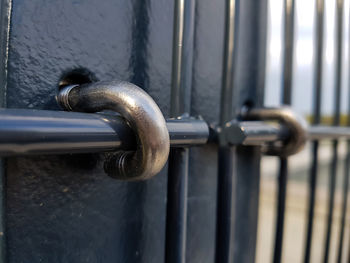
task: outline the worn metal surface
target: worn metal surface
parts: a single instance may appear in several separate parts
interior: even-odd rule
[[[66,110],[73,110],[81,112],[97,112],[105,110],[110,110],[121,114],[126,120],[134,132],[138,142],[137,147],[135,151],[119,152],[109,154],[105,162],[105,172],[113,178],[133,181],[149,179],[159,173],[167,161],[170,147],[169,135],[164,117],[154,100],[144,91],[135,85],[125,81],[112,80],[114,81],[103,81],[77,86],[68,86],[61,90],[57,97],[60,105],[66,107]]]
[[[307,138],[307,125],[304,119],[300,116],[296,114],[288,107],[282,107],[280,108],[272,108],[254,109],[247,112],[245,117],[246,119],[265,120],[276,120],[283,124],[289,132],[289,135],[284,142],[283,140],[282,146],[278,146],[272,145],[266,149],[266,154],[275,156],[286,157],[293,154],[297,153],[303,149],[305,145]]]

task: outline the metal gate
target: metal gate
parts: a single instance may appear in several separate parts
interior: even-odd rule
[[[276,226],[273,262],[281,262],[288,172],[288,156],[299,153],[308,139],[312,144],[312,161],[310,169],[308,220],[306,230],[304,262],[310,262],[318,165],[319,140],[333,140],[333,155],[329,175],[328,220],[323,252],[324,263],[329,261],[337,171],[339,139],[350,140],[350,128],[340,126],[341,75],[344,1],[337,0],[335,102],[333,126],[321,126],[322,71],[324,16],[324,0],[315,0],[317,11],[316,50],[314,80],[313,119],[309,127],[291,108],[293,70],[294,0],[285,0],[282,99],[280,108],[265,108],[264,103],[268,0],[236,0],[176,0],[172,2],[155,0],[105,1],[92,0],[32,1],[1,0],[0,87],[0,129],[1,183],[0,252],[3,262],[255,262],[257,237],[261,156],[266,153],[280,159]],[[336,261],[344,262],[343,254],[350,165],[350,143],[347,141],[340,234]],[[350,127],[350,105],[347,122]]]

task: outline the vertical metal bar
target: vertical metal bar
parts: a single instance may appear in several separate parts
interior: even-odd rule
[[[235,177],[233,176],[234,168],[234,147],[220,147],[218,154],[219,161],[218,168],[218,188],[217,211],[217,223],[215,262],[220,263],[227,263],[232,262],[233,254],[233,244],[232,239],[234,228],[234,205],[235,203],[233,199],[234,195],[233,193],[235,188]]]
[[[333,141],[332,147],[333,157],[331,162],[329,180],[329,191],[328,196],[329,194],[328,207],[328,212],[327,219],[326,234],[324,248],[324,261],[325,263],[329,261],[329,252],[330,246],[332,225],[333,221],[334,199],[335,194],[336,176],[337,171],[338,153],[337,149],[338,147],[338,141]]]
[[[188,174],[188,149],[184,148],[177,149],[172,149],[169,158],[168,187],[167,210],[166,233],[166,262],[182,263],[185,262],[186,253],[186,236],[187,214],[187,196]]]
[[[347,153],[345,161],[345,173],[344,175],[346,179],[346,182],[345,181],[344,184],[347,183],[347,188],[349,183],[350,169],[350,140],[347,140]],[[347,126],[350,126],[350,81],[348,84],[349,91],[348,96],[348,111],[347,122]],[[341,226],[342,230],[341,229],[342,233],[344,231],[344,227],[343,222],[345,223],[346,213],[345,211],[344,216],[344,222],[343,219],[343,213],[342,216],[341,222],[342,224]],[[347,208],[347,196],[342,197],[346,199],[343,199],[343,207]],[[349,242],[349,246],[347,258],[347,262],[350,262],[350,244]],[[349,26],[350,24],[350,15],[349,17]],[[350,59],[350,51],[349,53],[349,61]],[[349,40],[350,38],[350,33],[349,35]],[[338,254],[338,258],[339,260],[339,256]],[[350,45],[349,48],[350,50]],[[350,71],[350,66],[349,69]]]
[[[315,38],[316,42],[316,50],[314,78],[314,90],[313,113],[313,119],[312,123],[316,125],[320,123],[321,115],[321,107],[322,85],[323,54],[323,36],[324,14],[324,0],[316,0],[316,28],[315,32],[316,34]],[[312,141],[312,162],[309,177],[309,194],[308,213],[306,239],[305,249],[304,256],[304,263],[310,263],[311,250],[313,227],[314,212],[317,180],[318,166],[318,155],[319,141]]]
[[[176,116],[177,114],[181,114],[182,108],[181,108],[183,96],[181,96],[181,89],[184,86],[181,86],[182,64],[183,37],[184,27],[184,18],[185,4],[185,0],[176,0],[174,8],[174,18],[173,41],[173,45],[172,68],[172,76],[171,99],[171,115]]]
[[[263,107],[264,101],[264,93],[266,70],[267,23],[268,19],[268,0],[245,0],[239,2],[239,20],[236,41],[236,57],[234,79],[234,91],[233,95],[234,103],[234,113],[240,112],[243,107],[249,107],[256,108]],[[235,153],[234,172],[236,187],[235,185],[233,200],[235,200],[235,210],[234,215],[235,217],[234,238],[233,242],[234,246],[233,262],[240,262],[251,263],[255,262],[256,254],[256,247],[259,209],[260,175],[260,167],[261,151],[260,147],[241,147],[237,146]]]
[[[347,150],[345,159],[344,174],[343,193],[342,200],[341,221],[340,234],[338,248],[337,262],[339,263],[342,261],[343,245],[345,227],[345,223],[347,207],[347,202],[349,185],[350,165],[350,140],[347,140]],[[348,103],[347,122],[347,126],[350,126],[350,89],[349,87],[348,99]],[[350,24],[350,17],[349,19],[349,26]],[[342,38],[341,41],[343,40]]]
[[[218,188],[216,262],[255,262],[255,257],[258,218],[260,171],[260,147],[231,147],[220,144],[219,153],[219,167]],[[224,51],[223,82],[221,98],[221,126],[235,117],[243,106],[256,107],[262,107],[264,99],[266,52],[267,8],[268,4],[266,0],[257,1],[251,0],[239,1],[226,1],[225,53]]]
[[[284,5],[284,51],[282,89],[282,104],[291,105],[292,91],[293,60],[294,38],[294,28],[295,6],[295,0],[285,0]],[[274,254],[273,261],[277,263],[281,262],[282,255],[284,226],[285,208],[287,187],[288,173],[288,160],[285,158],[280,158],[280,166],[278,180],[278,193],[277,216]]]
[[[350,142],[348,139],[347,144],[347,151],[345,160],[344,175],[343,194],[342,198],[341,219],[340,236],[339,240],[338,249],[337,261],[338,263],[342,262],[343,244],[344,237],[345,223],[347,207],[347,202],[349,183],[350,162]],[[350,123],[350,111],[348,111],[348,119],[347,124],[349,127]],[[350,105],[350,100],[349,103]]]
[[[225,29],[224,52],[223,61],[223,75],[221,96],[220,109],[220,125],[225,125],[226,122],[230,121],[233,115],[233,89],[234,54],[235,34],[236,8],[237,0],[226,0]]]
[[[294,40],[294,28],[295,6],[295,0],[285,0],[284,5],[284,57],[283,62],[282,95],[282,103],[290,106],[292,98],[292,86],[293,64]]]
[[[170,117],[178,117],[190,111],[192,76],[193,54],[194,29],[195,17],[195,0],[176,0],[175,3],[174,26],[174,37],[172,76],[171,101]]]
[[[171,104],[171,117],[178,117],[182,115],[190,113],[190,106],[191,92],[193,48],[194,34],[195,0],[176,0],[174,10],[173,56],[172,75]],[[167,210],[166,235],[166,263],[184,263],[186,259],[186,237],[187,215],[187,200],[188,178],[189,149],[185,148],[171,149],[169,158],[168,179]]]
[[[132,13],[134,19],[132,25],[131,38],[132,36],[131,45],[131,51],[130,58],[129,62],[131,71],[130,82],[141,87],[146,91],[150,90],[149,89],[148,59],[148,44],[150,16],[150,8],[151,4],[149,0],[142,1],[131,1],[132,5],[133,15]]]
[[[336,54],[335,61],[336,65],[335,80],[335,93],[334,110],[334,114],[333,125],[337,127],[340,123],[340,107],[341,85],[342,58],[342,40],[343,22],[342,24],[343,16],[343,10],[344,0],[337,0],[336,17]],[[334,206],[334,202],[336,182],[337,171],[338,155],[338,140],[334,140],[332,148],[333,156],[330,168],[329,187],[328,214],[325,243],[324,248],[324,262],[327,263],[329,260],[329,254],[331,238]]]
[[[234,208],[233,191],[235,187],[235,178],[233,172],[234,152],[234,148],[224,145],[219,147],[218,158],[218,182],[217,213],[216,244],[215,259],[217,263],[227,263],[232,262],[233,252],[233,247],[232,240],[234,225]],[[224,44],[223,67],[220,116],[220,126],[224,126],[226,122],[230,121],[233,116],[233,78],[234,62],[235,60],[234,55],[235,36],[237,1],[235,0],[226,0],[225,15],[225,35]]]
[[[11,16],[12,0],[1,0],[0,5],[0,70],[0,107],[6,107],[7,74],[8,56],[9,43],[10,29]],[[6,199],[5,192],[6,194],[5,183],[5,163],[3,159],[0,159],[0,263],[6,263],[6,239],[5,216],[5,203]]]
[[[287,159],[285,158],[281,158],[280,160],[280,164],[278,182],[278,195],[277,210],[277,214],[276,231],[275,240],[274,257],[273,262],[281,262],[282,255],[283,241],[284,220],[285,218],[285,208],[287,188],[288,165]]]

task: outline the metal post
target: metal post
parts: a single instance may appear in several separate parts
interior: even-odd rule
[[[346,179],[347,177],[347,182],[345,183],[349,184],[349,180],[350,166],[350,140],[347,140],[347,153],[345,161],[345,173],[344,175]],[[350,126],[350,83],[349,83],[348,106],[348,114],[347,125]],[[350,243],[347,257],[347,262],[350,262]],[[343,202],[343,207],[344,205],[345,209],[347,208],[347,204],[346,203],[347,198],[345,198]],[[349,19],[349,25],[350,23],[350,17]],[[349,54],[349,60],[350,58],[350,52]],[[343,222],[343,216],[342,218],[342,224]],[[349,40],[350,38],[350,33],[349,35]],[[341,227],[343,228],[343,223]],[[343,229],[342,232],[344,231]],[[348,188],[348,185],[347,186]],[[345,215],[346,217],[346,214]]]
[[[195,8],[195,0],[176,0],[174,10],[173,56],[172,75],[171,104],[171,117],[176,117],[189,115],[190,111],[190,107],[192,79],[192,67],[193,51]],[[171,150],[169,158],[168,181],[167,208],[166,237],[166,263],[184,263],[186,259],[187,205],[189,150],[188,148],[179,148]]]
[[[295,0],[285,0],[284,13],[284,54],[283,67],[282,104],[290,105],[292,97],[292,84],[293,66],[294,32]],[[285,208],[286,196],[287,188],[288,166],[288,162],[287,158],[281,158],[278,179],[278,194],[277,215],[276,230],[275,243],[274,256],[273,261],[277,263],[281,262],[282,255],[283,239],[284,226]]]
[[[341,224],[340,231],[338,248],[338,252],[337,259],[338,263],[341,263],[342,259],[343,246],[344,246],[343,242],[344,238],[345,227],[345,223],[347,208],[347,202],[349,185],[350,161],[350,140],[347,140],[347,151],[345,159],[344,174],[343,192],[342,203],[341,217],[340,224]],[[347,90],[349,90],[348,99],[347,126],[350,126],[350,89]],[[343,40],[342,38],[341,41]]]
[[[321,105],[322,83],[323,55],[323,35],[324,13],[324,0],[316,0],[316,29],[315,34],[316,46],[316,55],[314,65],[315,65],[314,76],[314,90],[313,113],[313,119],[312,123],[317,126],[320,122],[321,116]],[[304,256],[304,263],[310,263],[311,250],[313,227],[314,211],[318,169],[318,155],[319,141],[312,141],[312,161],[309,178],[309,194],[308,213],[308,217],[305,249]]]
[[[218,158],[218,168],[217,217],[216,240],[215,262],[220,263],[227,263],[232,262],[233,252],[233,245],[232,240],[234,225],[234,206],[235,202],[233,198],[233,192],[235,188],[235,176],[233,171],[234,155],[234,148],[223,144],[219,149]],[[233,115],[233,107],[232,103],[233,97],[233,73],[234,71],[236,34],[235,27],[236,29],[237,2],[236,0],[226,0],[224,52],[223,61],[222,88],[221,93],[220,126],[224,127],[226,123],[232,119]]]
[[[237,147],[221,146],[219,150],[218,206],[216,256],[216,262],[255,262],[255,255],[258,215],[260,171],[260,147]],[[223,83],[221,106],[221,126],[235,118],[243,107],[262,107],[264,94],[266,45],[267,13],[267,1],[259,1],[247,0],[245,1],[236,1],[235,6],[233,1],[227,1],[226,28]],[[236,7],[236,12],[234,13],[232,7]],[[240,15],[234,19],[235,13]]]
[[[342,57],[342,46],[343,16],[343,10],[344,0],[337,0],[336,25],[336,41],[335,74],[335,92],[334,111],[333,126],[339,126],[340,122],[340,108],[341,86]],[[333,156],[330,168],[329,181],[329,190],[328,213],[328,217],[327,222],[325,242],[324,251],[324,262],[327,263],[329,260],[329,254],[331,238],[334,206],[334,202],[336,182],[337,173],[338,153],[338,140],[333,140]]]
[[[347,201],[349,185],[350,162],[350,140],[347,140],[347,151],[345,159],[344,174],[343,192],[342,201],[341,211],[340,230],[338,248],[337,262],[340,263],[342,262],[342,255],[344,243],[342,242],[344,241],[345,223],[347,207]],[[350,126],[350,108],[349,106],[347,125]],[[350,105],[350,100],[348,101],[349,105]]]
[[[263,108],[265,83],[266,65],[267,26],[268,16],[268,0],[245,0],[239,2],[239,16],[237,44],[237,61],[234,76],[234,111],[237,115],[243,108]],[[236,160],[234,173],[236,177],[236,186],[234,194],[235,206],[234,253],[233,262],[255,262],[259,210],[260,176],[260,168],[261,150],[259,146],[244,147],[238,146],[236,152]]]

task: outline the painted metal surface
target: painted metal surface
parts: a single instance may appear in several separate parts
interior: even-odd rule
[[[63,155],[24,157],[13,157],[6,160],[6,181],[2,175],[1,192],[6,187],[0,202],[6,204],[0,220],[0,258],[7,262],[212,262],[255,262],[255,256],[259,197],[261,142],[280,140],[287,136],[283,127],[257,123],[259,127],[241,122],[242,110],[261,108],[263,103],[266,47],[267,1],[240,0],[178,0],[174,2],[154,0],[137,1],[109,0],[15,1],[1,0],[0,105],[12,108],[59,110],[55,98],[59,85],[103,80],[123,79],[140,86],[154,99],[165,117],[176,117],[184,115],[182,120],[169,119],[170,142],[177,146],[170,155],[169,164],[156,177],[144,182],[121,182],[104,176],[102,155],[97,154],[75,154],[66,147]],[[286,0],[284,79],[283,103],[291,103],[294,1]],[[123,138],[117,138],[110,127],[94,116],[80,117],[94,120],[89,132],[80,138],[73,134],[74,140],[97,138],[93,128],[98,127],[107,132],[102,138],[112,147],[135,148],[135,138],[123,121],[116,123]],[[181,147],[197,142],[204,145],[208,136],[207,124],[187,117],[188,112],[194,116],[201,115],[209,124],[225,126],[229,122],[239,126],[240,137],[223,140],[218,150],[216,138],[201,148],[186,149]],[[284,212],[287,181],[287,160],[282,158],[280,171],[278,216],[274,256],[274,262],[281,262],[282,255]],[[308,139],[322,139],[349,138],[349,128],[311,127],[308,131]],[[338,41],[336,107],[340,106],[341,41]],[[337,151],[335,142],[330,193],[332,199],[336,171]],[[341,39],[341,24],[342,0],[338,0],[338,40]],[[347,190],[347,181],[344,187],[342,226],[344,224]],[[316,93],[315,112],[319,115],[320,93]],[[35,127],[27,133],[45,137],[45,130],[35,134]],[[339,108],[335,108],[335,125],[339,124]],[[339,246],[338,261],[342,250],[342,228]],[[328,241],[331,235],[331,219],[328,228]],[[316,79],[320,81],[321,69],[318,68]],[[326,241],[325,262],[329,258]],[[313,158],[317,158],[317,150],[315,145]],[[349,172],[349,155],[345,172]],[[12,7],[11,32],[9,27]],[[323,49],[320,41],[318,51]],[[74,128],[80,130],[78,122]],[[7,239],[6,250],[3,239]],[[232,146],[242,143],[246,146]]]
[[[219,117],[219,111],[222,63],[223,50],[225,1],[200,0],[196,2],[196,15],[194,45],[193,74],[191,104],[191,114],[195,116],[200,114],[208,123],[216,122]],[[188,206],[186,254],[186,258],[187,262],[197,262],[210,263],[214,262],[215,244],[216,207],[217,167],[217,147],[212,144],[205,147],[191,149],[189,164],[188,199]]]
[[[348,199],[350,178],[350,141],[348,138],[347,143],[347,153],[346,151],[344,170],[343,169],[344,177],[343,186],[341,219],[340,222],[338,250],[337,258],[338,262],[341,262],[344,257],[343,256],[343,252],[346,246],[344,240],[345,242],[345,237],[346,233],[345,232],[346,216],[348,204]],[[347,114],[348,116],[346,125],[350,127],[350,94],[349,92],[347,103]],[[350,252],[349,250],[349,254],[345,256],[345,258],[347,257],[348,262],[350,259]],[[346,22],[349,23],[350,19]]]
[[[216,234],[215,262],[220,262],[227,263],[233,261],[233,249],[234,245],[233,241],[235,217],[235,200],[234,196],[236,185],[236,174],[234,171],[234,156],[235,150],[232,145],[226,145],[219,134],[218,167],[217,205]],[[239,1],[233,0],[227,0],[225,8],[225,28],[223,58],[222,79],[220,103],[220,112],[219,123],[221,130],[233,117],[233,93],[235,88],[234,83],[234,70],[236,69],[238,24],[237,26],[238,19]]]
[[[335,69],[334,98],[333,121],[333,126],[340,126],[340,104],[342,92],[341,89],[342,63],[343,55],[342,56],[343,38],[343,26],[344,4],[344,0],[336,0],[336,14],[335,18],[336,26],[335,44],[336,46]],[[339,178],[338,173],[338,146],[339,142],[336,138],[332,144],[332,159],[330,165],[328,188],[329,194],[328,192],[327,217],[327,222],[325,238],[324,249],[324,263],[329,262],[332,232],[333,228],[333,220],[335,201],[335,192],[337,177]]]
[[[6,96],[8,77],[8,49],[10,29],[10,25],[12,4],[12,0],[1,0],[0,3],[0,67],[0,107],[6,107]],[[6,215],[5,206],[5,160],[0,159],[0,262],[5,262],[6,256],[6,240],[5,213]]]
[[[237,70],[235,78],[235,82],[236,90],[234,94],[234,113],[238,114],[244,106],[258,108],[263,106],[264,99],[266,52],[267,22],[267,9],[268,1],[264,0],[258,1],[250,0],[240,1],[240,10],[238,42]],[[260,175],[260,147],[238,147],[236,155],[236,169],[237,177],[235,222],[234,253],[234,262],[254,262],[257,236],[258,209],[259,199]],[[245,203],[240,201],[245,199]],[[239,51],[240,49],[245,51]]]
[[[8,158],[6,172],[6,202],[7,262],[171,262],[235,262],[254,262],[255,258],[259,196],[261,148],[251,141],[250,146],[221,145],[219,149],[212,144],[190,150],[179,148],[173,150],[169,162],[169,167],[149,181],[135,183],[115,181],[105,176],[103,170],[103,158],[97,154],[74,154],[70,155]],[[63,78],[74,69],[75,77],[86,74],[93,80],[123,79],[138,85],[151,95],[165,116],[176,117],[185,113],[200,115],[211,124],[219,120],[221,126],[241,116],[241,109],[261,108],[263,103],[266,45],[267,1],[211,0],[192,1],[178,0],[175,5],[163,0],[129,1],[65,0],[57,2],[37,0],[14,2],[9,50],[8,79],[6,103],[9,108],[59,110],[55,97]],[[291,52],[286,51],[286,66],[284,102],[290,103],[291,91]],[[261,141],[267,138],[280,139],[279,130],[268,126],[263,137],[255,136]],[[277,234],[275,262],[280,261],[282,248],[283,220],[282,216],[281,235]],[[281,191],[285,190],[287,162],[283,160],[281,166],[285,176],[281,180]],[[167,124],[174,129],[174,137],[178,131],[174,121]],[[282,192],[280,206],[285,206]],[[286,37],[292,37],[292,26]],[[287,46],[292,43],[292,39],[286,39]],[[235,7],[239,15],[234,17]]]
[[[16,156],[39,155],[77,153],[107,152],[120,150],[131,151],[136,149],[136,139],[133,131],[123,118],[114,114],[91,114],[56,111],[20,109],[0,109],[0,156]],[[207,143],[209,132],[208,126],[203,120],[190,118],[186,119],[168,119],[166,123],[170,139],[170,143],[172,147],[180,147],[202,145]]]
[[[313,102],[313,115],[314,115],[312,123],[314,125],[320,124],[321,118],[321,107],[322,85],[323,56],[323,41],[324,19],[324,0],[317,0],[315,4],[316,9],[317,13],[315,22],[316,26],[315,35],[316,41],[314,77],[313,82],[313,93],[314,97]],[[319,168],[318,169],[319,146],[319,141],[312,141],[312,159],[310,167],[309,176],[309,185],[308,216],[307,227],[305,235],[306,236],[305,240],[304,263],[309,263],[311,256],[312,238],[314,222],[316,194],[317,176]]]
[[[164,262],[165,226],[167,181],[165,169],[152,180],[140,183],[115,182],[103,175],[102,159],[94,154],[43,157],[9,158],[7,169],[7,195],[6,208],[7,220],[8,262],[115,262]],[[14,3],[10,41],[7,103],[9,108],[22,108],[58,110],[55,98],[61,76],[73,69],[79,68],[87,70],[98,80],[125,79],[141,87],[149,93],[160,107],[165,117],[169,116],[172,51],[173,5],[166,1],[99,1],[95,0],[50,2],[37,0],[33,1],[19,1]],[[196,21],[192,104],[191,110],[194,115],[201,115],[212,121],[217,119],[219,92],[222,52],[224,1],[200,1],[196,8]],[[189,199],[187,257],[193,262],[212,262],[214,253],[215,208],[216,184],[215,146],[208,145],[202,149],[195,149],[190,156]]]
[[[103,175],[102,161],[96,154],[43,157],[19,158],[8,158],[6,188],[7,250],[7,262],[164,262],[165,229],[166,175],[165,169],[152,180],[140,183],[128,183],[112,180]],[[86,68],[100,80],[124,79],[129,80],[145,89],[155,100],[167,117],[169,101],[171,68],[171,31],[173,19],[173,5],[165,1],[73,1],[67,0],[55,2],[40,1],[20,1],[13,3],[13,11],[9,51],[8,83],[7,104],[11,108],[58,109],[55,99],[61,75],[75,68]]]
[[[174,4],[173,46],[172,63],[171,105],[170,112],[171,116],[175,118],[190,116],[192,80],[194,44],[195,16],[195,0],[176,0]],[[177,149],[172,149],[169,156],[168,180],[167,211],[166,236],[165,252],[166,256],[165,261],[171,263],[186,263],[187,222],[188,185],[189,167],[189,154],[190,150],[187,148],[179,148]]]
[[[88,153],[118,151],[131,151],[137,149],[135,134],[125,119],[116,114],[107,112],[94,114],[86,113],[40,110],[22,109],[0,109],[0,156],[20,156],[77,153]],[[272,143],[289,143],[293,129],[287,127],[293,125],[287,122],[285,126],[277,119],[272,118],[270,122],[256,121],[237,121],[229,122],[230,126],[226,126],[224,139],[229,145],[263,146],[262,153],[268,153]],[[209,128],[206,122],[200,118],[184,117],[186,118],[172,118],[165,120],[170,139],[171,148],[195,147],[218,142],[218,136],[215,130]],[[332,140],[337,138],[350,139],[350,128],[317,125],[308,127],[306,133],[306,140]]]
[[[294,34],[295,12],[295,0],[284,0],[284,13],[283,49],[283,62],[282,85],[281,89],[282,93],[281,104],[287,105],[291,105],[292,101],[292,92],[294,53]],[[287,189],[288,175],[288,159],[281,156],[280,161],[278,175],[278,185],[277,204],[276,227],[273,260],[274,263],[278,263],[282,261],[284,226]]]

